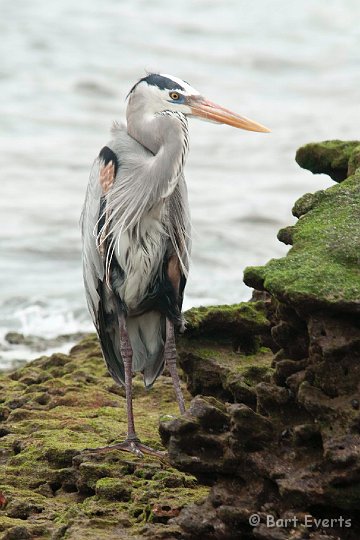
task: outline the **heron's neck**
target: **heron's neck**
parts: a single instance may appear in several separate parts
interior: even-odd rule
[[[135,116],[142,119],[139,122],[128,116],[128,133],[154,155],[151,165],[153,172],[163,178],[168,180],[169,186],[163,190],[167,197],[172,192],[176,184],[176,181],[183,169],[187,155],[189,146],[188,135],[188,125],[186,117],[182,113],[170,111],[164,111],[156,115],[144,114]]]

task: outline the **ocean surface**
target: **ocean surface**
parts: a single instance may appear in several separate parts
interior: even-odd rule
[[[243,268],[285,255],[287,248],[275,239],[278,229],[295,221],[290,212],[294,201],[303,194],[330,186],[332,181],[326,176],[314,176],[300,169],[294,161],[295,150],[302,144],[322,139],[359,139],[360,37],[360,2],[356,0],[304,0],[294,3],[283,0],[183,1],[176,4],[158,0],[149,1],[90,0],[84,1],[2,0],[1,4],[0,125],[1,134],[0,233],[0,368],[9,366],[14,359],[27,359],[40,355],[24,346],[9,346],[3,339],[9,330],[49,337],[92,329],[84,298],[81,271],[79,219],[90,167],[99,150],[108,141],[111,122],[124,118],[126,92],[147,71],[170,73],[186,80],[207,97],[272,128],[272,134],[251,133],[195,120],[190,121],[191,148],[186,171],[194,228],[192,269],[185,296],[185,308],[203,304],[233,302],[249,299],[251,292],[242,282]]]

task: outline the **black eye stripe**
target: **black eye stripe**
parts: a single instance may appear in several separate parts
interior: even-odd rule
[[[149,74],[149,75],[139,80],[131,89],[127,97],[134,91],[138,84],[144,81],[148,84],[152,86],[157,86],[161,90],[167,90],[172,91],[179,90],[185,92],[185,88],[182,87],[181,84],[177,83],[170,79],[166,77],[162,76],[158,74]]]

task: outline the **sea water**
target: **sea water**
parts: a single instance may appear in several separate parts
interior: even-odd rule
[[[170,73],[184,79],[210,99],[271,128],[272,134],[253,133],[190,119],[191,146],[186,171],[194,230],[192,265],[185,298],[185,308],[202,304],[231,303],[248,299],[252,293],[242,282],[243,267],[263,264],[270,258],[284,256],[288,248],[276,240],[277,229],[295,222],[290,210],[295,200],[304,193],[331,186],[332,181],[323,175],[313,176],[296,165],[294,157],[297,147],[313,140],[359,138],[358,106],[360,82],[359,57],[360,3],[355,0],[304,0],[295,4],[284,0],[245,1],[185,0],[176,4],[162,0],[144,1],[95,0],[71,1],[20,0],[2,3],[1,30],[2,58],[0,72],[1,186],[0,209],[0,340],[9,330],[49,337],[92,329],[82,286],[79,218],[92,162],[108,138],[112,121],[125,118],[125,96],[133,84],[148,71]],[[0,368],[15,358],[36,357],[36,352],[10,348],[3,343],[0,358]]]

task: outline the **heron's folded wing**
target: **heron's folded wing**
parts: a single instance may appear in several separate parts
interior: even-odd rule
[[[81,226],[82,238],[83,274],[87,301],[90,313],[95,326],[97,326],[97,316],[100,297],[98,291],[98,283],[104,279],[104,262],[97,245],[98,223],[99,223],[102,194],[102,190],[100,182],[100,167],[103,166],[100,159],[96,158],[90,173],[90,176],[80,222]]]
[[[124,368],[119,346],[120,340],[118,314],[118,301],[112,291],[105,282],[106,241],[100,250],[99,241],[104,225],[105,200],[100,182],[100,173],[102,168],[112,160],[116,166],[117,162],[116,155],[106,146],[95,161],[91,171],[83,209],[81,217],[81,226],[83,245],[83,272],[86,297],[90,313],[98,334],[106,363],[110,373],[117,382],[124,383]]]
[[[182,310],[183,296],[188,274],[191,249],[191,226],[188,201],[186,184],[184,176],[182,174],[173,193],[169,199],[168,205],[169,223],[169,236],[175,252],[179,260],[179,281],[178,300],[178,305],[180,312]]]

